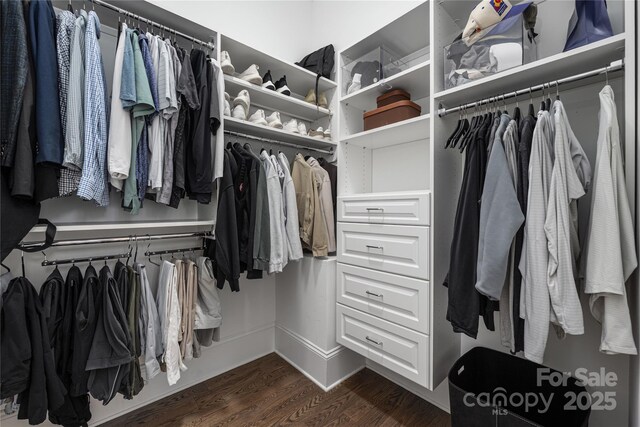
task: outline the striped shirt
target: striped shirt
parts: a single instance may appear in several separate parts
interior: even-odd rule
[[[105,74],[98,39],[100,35],[100,20],[92,10],[89,14],[87,29],[85,36],[85,55],[86,59],[85,80],[85,106],[84,121],[85,139],[84,144],[85,152],[83,170],[78,190],[78,196],[88,200],[93,200],[100,206],[109,206],[109,196],[107,178],[107,118]]]
[[[81,9],[80,14],[75,20],[70,53],[70,58],[69,81],[75,82],[68,87],[67,99],[65,135],[64,166],[73,169],[81,170],[83,163],[84,119],[85,53],[85,32],[87,17],[87,13]]]

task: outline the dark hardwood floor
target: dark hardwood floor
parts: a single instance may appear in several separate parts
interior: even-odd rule
[[[448,414],[368,369],[361,371],[326,393],[280,357],[273,353],[154,403],[102,425],[107,426],[230,426],[313,426],[317,427],[334,426],[397,426],[450,427],[450,418]]]

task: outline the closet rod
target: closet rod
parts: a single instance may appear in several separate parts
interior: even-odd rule
[[[79,239],[54,241],[50,247],[73,246],[93,244],[116,243],[123,243],[128,242],[132,243],[149,241],[154,240],[159,240],[183,238],[200,237],[206,238],[212,235],[210,232],[191,232],[189,233],[182,233],[160,234],[151,235],[147,234],[143,235],[133,235],[121,237],[114,237],[90,239]],[[22,250],[40,246],[42,242],[22,242],[17,247],[18,250]]]
[[[281,145],[300,149],[318,152],[331,155],[333,154],[333,149],[327,150],[311,147],[296,144],[265,138],[242,133],[231,131],[225,130],[224,132],[225,134],[264,142]]]
[[[132,255],[132,251],[130,249],[127,253],[110,255],[103,256],[87,257],[73,258],[69,259],[57,260],[47,260],[46,253],[44,261],[40,264],[43,266],[54,266],[66,264],[71,264],[98,261],[104,261],[116,259],[128,258]]]
[[[625,64],[621,61],[617,61],[605,67],[593,70],[565,78],[556,80],[519,90],[487,98],[467,104],[451,108],[439,108],[438,113],[439,117],[443,117],[448,114],[470,109],[493,102],[501,101],[512,98],[553,87],[582,80],[611,72],[622,70]]]
[[[203,45],[213,50],[215,49],[215,44],[205,41],[196,38],[176,30],[143,17],[111,4],[102,0],[88,0],[91,2],[130,17],[135,20],[140,20],[153,27],[157,27],[170,33],[184,38],[198,44]]]
[[[184,253],[200,251],[204,250],[204,248],[202,247],[194,247],[190,248],[181,248],[164,250],[154,251],[146,251],[143,256],[150,257],[160,255],[165,255],[170,254],[172,255],[176,253]]]

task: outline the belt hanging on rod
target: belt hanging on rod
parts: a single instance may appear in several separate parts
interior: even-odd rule
[[[561,79],[555,80],[549,82],[488,98],[451,108],[447,108],[441,107],[438,111],[439,117],[443,117],[449,114],[478,107],[498,99],[502,101],[506,99],[515,98],[519,96],[542,90],[549,87],[556,86],[556,88],[560,85],[575,82],[604,74],[608,75],[608,73],[618,71],[624,69],[624,62],[619,60],[604,67]]]
[[[156,27],[201,45],[205,46],[211,50],[215,50],[215,44],[210,42],[204,41],[156,22],[138,15],[107,2],[102,0],[87,0],[92,3],[109,9],[129,17],[133,19],[141,21],[153,27]],[[211,36],[212,41],[215,36]]]
[[[225,134],[242,138],[260,141],[273,144],[281,145],[308,151],[313,151],[325,154],[331,155],[334,153],[334,149],[332,148],[328,150],[312,147],[285,142],[272,139],[255,136],[238,132],[225,130],[224,132]]]

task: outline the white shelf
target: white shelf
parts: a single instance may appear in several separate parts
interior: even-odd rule
[[[331,140],[315,138],[309,136],[291,133],[283,130],[255,124],[247,121],[225,116],[224,119],[224,129],[248,134],[254,136],[278,140],[284,142],[288,142],[313,148],[330,149],[336,146],[336,143]]]
[[[382,148],[429,138],[430,124],[430,115],[426,114],[415,118],[395,123],[355,134],[342,138],[341,142],[372,149]]]
[[[297,97],[293,94],[289,96],[284,95],[272,90],[266,89],[233,76],[225,75],[225,87],[226,91],[230,96],[235,97],[241,90],[246,89],[250,93],[251,105],[273,111],[278,111],[289,116],[308,121],[314,121],[320,118],[330,116],[332,111],[307,102]]]
[[[429,96],[430,90],[430,61],[427,60],[379,82],[368,86],[341,98],[341,103],[358,108],[363,111],[368,111],[376,108],[376,97],[392,89],[403,89],[410,93],[412,100],[418,100]]]
[[[316,78],[316,74],[285,60],[281,60],[235,40],[222,34],[221,41],[221,50],[229,52],[231,61],[235,68],[237,73],[241,73],[251,65],[255,64],[259,66],[259,71],[262,77],[270,69],[274,82],[286,74],[288,86],[292,92],[306,95],[309,89],[315,88]],[[336,88],[337,84],[334,81],[321,77],[318,83],[320,92],[328,91]]]
[[[588,45],[541,59],[470,83],[436,93],[434,97],[447,107],[453,107],[460,104],[470,102],[490,96],[495,96],[512,91],[570,76],[605,66],[611,62],[624,57],[625,34],[622,33]]]

